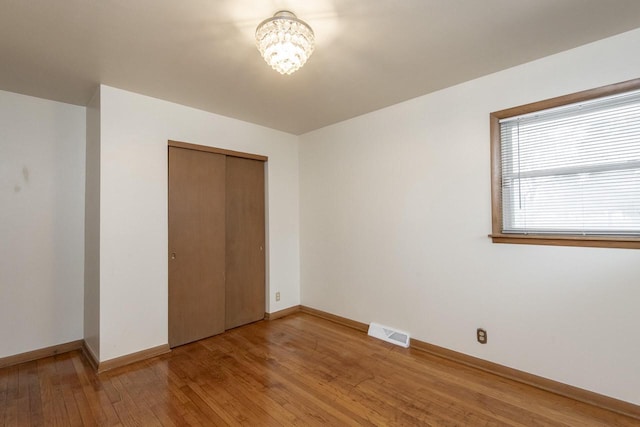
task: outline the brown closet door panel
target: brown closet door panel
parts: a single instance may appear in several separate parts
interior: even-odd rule
[[[179,148],[169,147],[169,345],[173,347],[204,338],[223,332],[225,328],[225,169],[226,164],[224,155]]]
[[[228,156],[226,167],[226,302],[226,330],[265,318],[265,207],[264,162]]]

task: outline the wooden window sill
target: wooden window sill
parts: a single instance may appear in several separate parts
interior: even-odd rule
[[[527,235],[505,234],[490,234],[489,236],[494,243],[519,244],[541,245],[564,246],[596,247],[613,248],[640,249],[640,238],[627,237],[621,238],[590,236],[566,236],[544,235]]]

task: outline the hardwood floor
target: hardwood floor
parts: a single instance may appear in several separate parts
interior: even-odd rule
[[[371,338],[360,332],[302,313],[271,321],[263,321],[229,331],[221,335],[177,348],[169,354],[96,375],[78,351],[6,368],[0,370],[0,426],[73,425],[179,426],[184,425],[333,425],[532,426],[639,426],[639,421],[469,368],[416,350],[405,349]]]

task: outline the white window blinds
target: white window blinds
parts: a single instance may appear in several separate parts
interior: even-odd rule
[[[502,233],[639,236],[640,232],[640,91],[634,91],[500,120],[501,152]]]

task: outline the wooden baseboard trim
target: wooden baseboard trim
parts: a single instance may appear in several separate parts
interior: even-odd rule
[[[6,357],[0,358],[0,368],[3,368],[44,358],[49,357],[68,352],[82,349],[84,340],[77,340],[70,342],[52,346],[35,350],[14,355]]]
[[[269,321],[278,319],[298,312],[300,311],[300,307],[298,304],[297,306],[293,306],[276,312],[269,313],[265,313],[265,315],[264,319]]]
[[[10,367],[15,365],[61,354],[76,350],[80,350],[88,362],[96,372],[100,373],[123,366],[167,353],[171,351],[168,344],[163,345],[144,350],[102,362],[99,363],[95,355],[83,339],[48,347],[6,357],[0,359],[0,368]],[[299,311],[297,306],[295,311]]]
[[[422,351],[458,363],[531,386],[601,408],[640,420],[640,406],[556,381],[515,369],[438,346],[419,340],[411,339],[411,348]]]
[[[99,364],[98,359],[94,352],[93,351],[87,344],[85,340],[83,340],[82,351],[82,353],[85,358],[91,366],[97,373]]]
[[[319,310],[310,307],[304,306],[300,306],[300,311],[326,320],[364,332],[368,332],[368,325],[360,322],[336,315]]]
[[[168,344],[164,344],[159,346],[140,351],[104,361],[99,363],[97,368],[97,372],[100,373],[134,363],[148,359],[170,352],[171,350]]]
[[[498,364],[418,340],[411,338],[411,348],[502,377],[578,401],[640,420],[640,406],[583,389]],[[363,323],[305,306],[301,306],[299,311],[318,317],[364,332],[368,331],[368,325]]]

